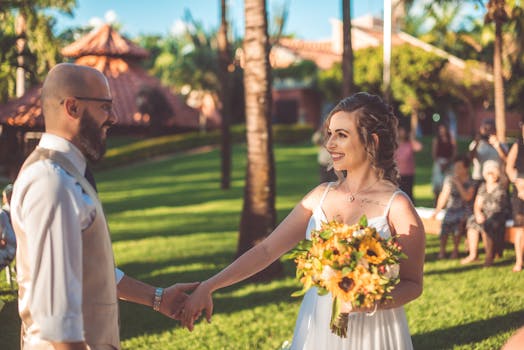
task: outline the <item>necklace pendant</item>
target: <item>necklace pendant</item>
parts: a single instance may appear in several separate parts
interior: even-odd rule
[[[348,194],[346,198],[346,199],[348,202],[352,202],[356,199],[355,198],[352,194]]]

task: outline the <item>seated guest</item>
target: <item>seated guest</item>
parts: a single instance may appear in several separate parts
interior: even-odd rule
[[[446,248],[447,240],[449,235],[453,235],[453,251],[450,258],[459,258],[458,249],[460,241],[460,237],[464,229],[465,222],[472,212],[471,203],[473,199],[475,190],[474,183],[469,174],[469,168],[470,162],[467,156],[462,155],[454,158],[453,165],[453,173],[445,178],[442,190],[438,197],[436,207],[432,217],[434,219],[442,209],[446,208],[446,212],[442,222],[440,237],[440,248],[439,259],[446,258]]]
[[[521,120],[521,135],[518,139],[512,146],[508,154],[506,166],[506,173],[510,181],[513,185],[512,197],[511,202],[514,226],[524,226],[524,124]],[[524,240],[523,234],[521,230],[517,230],[517,234],[514,242],[516,261],[512,271],[517,272],[522,271],[523,262]]]
[[[478,190],[474,203],[473,214],[469,218],[466,225],[469,250],[469,255],[465,258],[461,260],[461,264],[467,264],[476,260],[478,256],[478,246],[479,236],[482,236],[485,252],[484,266],[488,266],[492,265],[496,251],[499,251],[504,242],[505,224],[509,204],[507,191],[501,181],[501,173],[498,161],[489,160],[484,163],[482,171],[484,182],[482,182]]]

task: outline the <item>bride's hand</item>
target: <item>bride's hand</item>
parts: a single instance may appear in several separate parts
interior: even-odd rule
[[[374,306],[370,307],[352,307],[352,309],[350,304],[349,307],[349,311],[342,311],[345,312],[363,312],[371,315],[375,313],[379,304],[375,303]],[[344,302],[343,304],[345,304]],[[343,308],[342,310],[344,310]]]
[[[354,309],[351,304],[352,303],[342,301],[340,304],[341,310],[340,308],[341,313],[349,313],[353,311]]]
[[[204,309],[206,318],[209,323],[211,322],[211,317],[213,310],[213,303],[211,295],[211,291],[207,286],[206,282],[202,282],[195,290],[192,294],[188,296],[183,306],[179,312],[180,319],[182,326],[188,328],[189,331],[192,331],[194,327],[194,323],[200,316]]]

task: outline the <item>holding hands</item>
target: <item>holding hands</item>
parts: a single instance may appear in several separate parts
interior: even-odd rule
[[[194,322],[200,317],[203,310],[205,310],[205,314],[206,320],[210,323],[213,310],[213,303],[211,295],[213,291],[212,290],[206,281],[198,286],[191,295],[187,296],[184,301],[179,310],[174,316],[175,319],[179,319],[183,327],[185,327],[190,331],[192,331],[194,327]]]
[[[188,297],[187,293],[199,286],[199,282],[194,282],[192,283],[178,283],[171,286],[167,288],[163,291],[162,300],[159,306],[158,311],[164,315],[175,320],[180,320],[176,317],[178,314],[180,309],[183,307],[184,303]]]

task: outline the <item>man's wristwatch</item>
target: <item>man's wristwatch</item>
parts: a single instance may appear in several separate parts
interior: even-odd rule
[[[153,303],[153,310],[158,311],[160,310],[160,307],[164,290],[163,288],[157,288],[155,291],[155,293]]]

